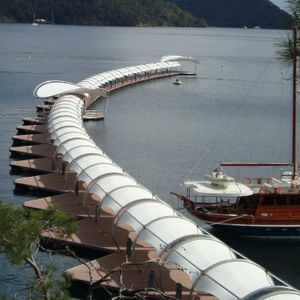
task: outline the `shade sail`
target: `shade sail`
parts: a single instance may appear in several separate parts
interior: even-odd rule
[[[141,186],[136,183],[134,185],[130,186],[123,186],[116,189],[112,191],[103,198],[102,202],[102,206],[105,206],[110,208],[115,214],[123,207],[129,203],[130,203],[139,199],[155,199],[155,196],[148,190]]]
[[[56,140],[63,136],[64,135],[74,133],[82,134],[87,135],[87,134],[84,127],[80,126],[79,126],[75,123],[73,124],[69,124],[71,125],[61,127],[56,130],[52,130],[54,131],[50,134],[52,140]]]
[[[99,155],[99,153],[90,153],[83,155],[79,156],[77,160],[73,160],[69,165],[69,169],[74,171],[78,174],[82,175],[85,171],[85,170],[92,166],[96,166],[97,165],[100,169],[103,163],[104,164],[112,164],[112,160],[109,158],[103,155]]]
[[[161,58],[161,62],[167,62],[178,61],[176,62],[181,61],[188,61],[198,63],[198,60],[194,59],[196,58],[191,57],[176,55],[166,55],[168,56],[164,56]]]
[[[101,177],[94,180],[88,185],[87,190],[88,192],[98,194],[101,199],[105,197],[105,195],[111,192],[111,191],[124,186],[133,185],[137,184],[136,180],[129,176],[128,174],[124,173],[117,174],[113,173],[114,174],[108,174],[105,176],[101,176]]]
[[[48,129],[49,133],[58,132],[56,131],[62,128],[69,128],[74,127],[82,129],[84,132],[85,130],[85,128],[84,128],[82,123],[81,122],[77,122],[71,119],[62,118],[64,119],[62,120],[58,121],[51,124],[51,126],[48,126]]]
[[[62,117],[68,117],[73,118],[71,117],[78,119],[76,120],[81,120],[82,116],[82,112],[78,112],[75,110],[71,108],[56,112],[54,113],[56,114],[49,114],[48,119],[48,124],[50,124],[56,119]]]
[[[274,292],[263,296],[255,299],[255,300],[299,300],[300,299],[300,295],[299,295],[298,291],[282,291],[278,292]],[[254,299],[250,299],[253,300],[254,300]]]
[[[264,269],[258,265],[252,262],[240,259],[234,259],[232,260],[224,261],[214,265],[203,274],[199,278],[195,285],[195,290],[201,291],[205,291],[214,295],[223,300],[236,299],[241,299],[256,290],[262,289],[262,288],[274,286],[274,282]]]
[[[199,275],[211,266],[219,262],[231,259],[236,257],[232,250],[226,245],[220,241],[212,237],[202,235],[204,236],[194,236],[181,240],[176,244],[174,245],[163,254],[165,261],[171,264],[176,265],[180,267],[188,274],[191,279],[193,283],[197,280]]]
[[[158,255],[160,255],[166,247],[179,238],[189,235],[193,235],[202,234],[202,231],[191,221],[179,216],[170,216],[159,218],[145,225],[143,229],[139,232],[137,234],[135,241],[135,243],[139,241],[145,241],[149,243],[155,247]]]
[[[64,160],[69,162],[70,164],[71,165],[76,163],[80,158],[88,156],[93,156],[94,158],[98,156],[101,157],[105,156],[104,155],[103,151],[98,148],[97,146],[93,145],[88,145],[82,144],[84,145],[78,145],[77,147],[73,148],[65,153],[64,158]]]
[[[81,145],[93,145],[96,147],[97,147],[95,143],[91,139],[87,138],[88,139],[82,139],[82,137],[75,137],[71,139],[65,141],[59,145],[58,146],[56,152],[64,155],[65,154],[72,149]]]
[[[82,140],[87,139],[85,140],[90,140],[90,138],[87,133],[80,131],[82,130],[76,130],[76,128],[71,131],[67,132],[65,132],[62,134],[56,137],[54,141],[53,140],[53,144],[58,146],[64,142],[70,140],[71,140],[74,138],[81,138]]]
[[[143,226],[158,218],[169,216],[177,216],[176,211],[165,203],[159,202],[155,199],[142,199],[142,200],[131,202],[123,207],[117,214],[114,222],[116,226],[121,224],[125,224],[129,225],[137,232],[142,230]]]
[[[70,82],[63,81],[57,80],[53,80],[51,81],[47,81],[40,84],[34,89],[33,94],[35,97],[42,98],[48,98],[59,95],[66,92],[73,91],[79,88],[79,86]]]
[[[108,164],[100,163],[102,164],[98,164],[90,166],[84,170],[82,170],[79,174],[78,172],[77,180],[86,182],[87,185],[97,177],[109,174],[116,173],[124,173],[124,172],[119,166],[112,164]]]

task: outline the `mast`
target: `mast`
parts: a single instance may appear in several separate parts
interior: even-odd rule
[[[297,28],[295,25],[293,28],[293,51],[292,49],[293,55],[293,70],[292,91],[292,179],[293,181],[296,177],[297,168],[296,157],[296,98],[297,72]]]

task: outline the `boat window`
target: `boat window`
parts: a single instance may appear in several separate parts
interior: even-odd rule
[[[290,205],[300,205],[300,197],[299,199],[297,194],[296,197],[290,197],[289,201],[290,203]]]
[[[262,201],[262,205],[274,205],[274,198],[272,196],[266,195]]]
[[[286,205],[287,204],[287,200],[286,197],[278,197],[276,200],[276,204],[279,205]]]

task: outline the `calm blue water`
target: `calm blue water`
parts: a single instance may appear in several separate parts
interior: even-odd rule
[[[142,28],[118,28],[44,25],[36,27],[29,25],[0,24],[0,126],[0,190],[2,199],[20,205],[23,201],[34,197],[13,194],[15,176],[9,176],[9,149],[12,137],[16,132],[16,126],[20,125],[24,116],[34,116],[36,101],[32,96],[33,88],[42,81],[56,79],[77,82],[89,76],[111,69],[157,61],[165,54],[179,54],[196,57],[201,62],[198,66],[198,76],[181,78],[182,86],[172,86],[172,79],[163,79],[126,88],[111,95],[106,121],[102,122],[87,122],[86,126],[91,136],[118,164],[164,200],[178,208],[178,202],[169,195],[170,191],[182,192],[181,184],[184,180],[200,178],[215,167],[220,160],[227,161],[265,162],[289,160],[290,150],[289,117],[291,113],[289,67],[278,61],[275,42],[287,34],[282,31],[208,28],[204,29]],[[226,239],[227,243],[291,283],[300,288],[300,241],[271,241],[248,239]],[[4,259],[0,257],[0,288],[9,295],[26,281],[24,277],[31,275],[25,266],[21,271],[8,265]],[[278,174],[278,169],[227,169],[229,175],[246,177]],[[71,258],[58,257],[58,263],[63,269],[76,264]]]

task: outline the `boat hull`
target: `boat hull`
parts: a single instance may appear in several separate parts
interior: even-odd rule
[[[239,209],[234,213],[230,213],[224,205],[222,209],[218,206],[208,206],[204,204],[200,205],[193,202],[184,196],[180,195],[177,195],[189,212],[214,228],[214,229],[227,234],[268,237],[300,237],[300,205],[290,206],[267,206],[253,209],[252,211]],[[228,210],[232,210],[230,206]]]
[[[290,226],[279,225],[275,226],[265,225],[260,225],[238,224],[228,224],[222,223],[224,224],[215,224],[211,226],[216,230],[226,234],[230,234],[250,236],[265,237],[300,237],[300,225]]]

